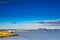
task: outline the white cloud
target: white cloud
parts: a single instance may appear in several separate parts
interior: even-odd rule
[[[60,19],[55,19],[57,20],[39,20],[33,21],[35,20],[29,21],[25,21],[28,22],[32,23],[37,22],[53,22],[60,21]]]
[[[60,20],[50,20],[46,21],[47,20],[43,21],[26,21],[22,23],[20,23],[20,22],[16,24],[8,23],[1,23],[0,25],[0,29],[4,28],[5,29],[11,28],[14,29],[37,29],[41,28],[52,29],[60,29],[60,24],[54,24],[42,23],[37,23],[40,22],[56,22],[60,21]]]

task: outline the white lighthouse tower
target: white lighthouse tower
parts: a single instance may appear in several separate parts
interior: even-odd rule
[[[8,32],[12,32],[13,31],[9,28]]]

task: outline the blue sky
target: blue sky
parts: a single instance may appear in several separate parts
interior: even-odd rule
[[[14,1],[8,0],[10,1],[7,0],[3,1],[5,0],[2,1],[0,0],[0,25],[1,23],[14,22],[21,22],[28,21],[32,21],[45,20],[56,20],[60,19],[60,0],[22,0],[16,1],[12,0]]]

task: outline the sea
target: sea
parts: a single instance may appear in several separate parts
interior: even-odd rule
[[[12,37],[4,38],[0,38],[0,40],[60,40],[60,31],[38,31],[36,32],[17,32],[15,33],[21,35],[19,36]]]

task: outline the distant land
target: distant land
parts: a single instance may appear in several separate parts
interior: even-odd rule
[[[22,29],[0,29],[0,31],[9,31],[10,30],[14,32],[34,32],[43,31],[47,32],[45,31],[60,31],[60,29],[46,29],[42,28],[44,29],[41,28],[39,29],[37,29],[33,30],[35,29],[30,30]]]

